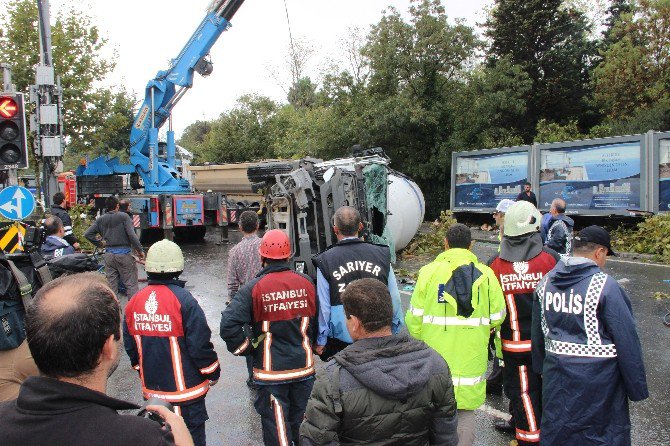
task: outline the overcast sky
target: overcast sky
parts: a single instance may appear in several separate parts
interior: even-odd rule
[[[206,79],[196,74],[193,87],[173,110],[174,128],[179,136],[185,127],[199,119],[213,119],[232,107],[241,95],[249,93],[264,95],[281,102],[285,102],[286,94],[280,83],[288,84],[290,77],[285,66],[289,43],[289,31],[283,0],[246,0],[232,20],[232,27],[219,38],[211,52],[215,72]],[[86,0],[76,4],[84,6],[118,54],[117,68],[110,79],[112,83],[121,84],[137,94],[138,99],[143,99],[145,85],[160,70],[167,69],[170,59],[175,58],[204,17],[209,0],[118,0],[112,1]],[[392,5],[403,14],[407,13],[410,0],[286,0],[293,38],[309,42],[316,50],[306,70],[313,80],[318,82],[317,74],[323,67],[344,58],[340,40],[346,37],[351,27],[360,27],[366,34],[370,25],[378,22],[387,6]],[[485,16],[484,9],[491,0],[442,0],[450,20],[462,18],[470,25],[483,22]],[[62,3],[52,0],[52,13],[55,14]],[[280,82],[273,77],[272,72],[279,73]]]

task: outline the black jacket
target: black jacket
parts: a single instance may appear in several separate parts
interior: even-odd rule
[[[79,242],[73,232],[71,217],[70,216],[66,209],[56,205],[51,206],[51,214],[55,216],[59,217],[63,224],[65,233],[64,238],[70,245]]]
[[[270,384],[303,380],[312,377],[315,372],[311,343],[314,319],[316,314],[316,291],[309,277],[292,271],[287,264],[275,264],[266,267],[258,273],[257,277],[243,286],[233,298],[230,304],[222,313],[220,328],[220,335],[225,342],[229,351],[236,355],[253,355],[253,375],[255,381]]]
[[[4,446],[40,446],[44,445],[91,446],[125,446],[129,445],[158,446],[174,445],[173,435],[168,427],[162,428],[159,423],[133,415],[118,415],[117,410],[140,409],[134,404],[112,398],[106,395],[81,386],[45,377],[29,377],[22,385],[17,399],[0,404],[0,443]]]
[[[537,206],[537,202],[536,195],[531,191],[530,190],[529,195],[524,191],[523,191],[517,195],[516,201],[527,201],[534,205],[536,208]]]
[[[560,254],[571,255],[572,253],[572,242],[574,222],[571,218],[563,214],[559,214],[551,218],[549,224],[549,228],[547,234],[546,246]]]
[[[403,334],[398,335],[358,340],[336,355],[319,374],[306,409],[305,418],[300,430],[300,444],[304,446],[327,445],[422,446],[427,445],[454,446],[458,443],[457,430],[457,414],[451,373],[444,359],[425,343]]]

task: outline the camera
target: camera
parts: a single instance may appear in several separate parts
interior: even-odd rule
[[[159,423],[164,424],[165,420],[158,414],[147,410],[147,406],[151,406],[152,405],[157,406],[161,406],[165,407],[174,413],[174,407],[168,402],[159,398],[153,397],[145,401],[137,415],[151,420]]]
[[[46,232],[42,226],[27,226],[25,234],[23,238],[23,246],[25,251],[28,252],[38,250],[42,247],[41,246],[45,240],[45,236]]]

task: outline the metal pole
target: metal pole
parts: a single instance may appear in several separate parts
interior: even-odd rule
[[[12,93],[15,91],[14,86],[11,81],[12,70],[11,72],[12,66],[11,65],[2,63],[4,64],[0,64],[0,70],[2,70],[3,88],[3,92]],[[18,169],[8,169],[7,174],[7,185],[9,186],[18,185]]]

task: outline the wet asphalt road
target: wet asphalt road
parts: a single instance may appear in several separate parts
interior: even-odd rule
[[[234,244],[217,246],[218,234],[208,233],[204,243],[183,245],[186,267],[182,278],[187,281],[187,289],[193,294],[205,311],[212,333],[212,341],[218,354],[222,369],[221,380],[207,395],[207,406],[210,418],[207,424],[208,444],[212,446],[254,446],[263,444],[259,418],[253,407],[254,393],[245,385],[246,375],[245,360],[229,354],[218,334],[220,315],[227,299],[226,282],[227,253]],[[645,264],[622,260],[609,262],[606,271],[621,283],[631,297],[643,348],[650,398],[642,402],[630,404],[633,429],[633,445],[670,446],[670,329],[663,325],[661,317],[670,310],[670,299],[661,302],[652,298],[655,291],[670,293],[670,273],[670,267]],[[495,432],[491,421],[499,411],[506,411],[507,403],[504,397],[489,396],[484,407],[477,412],[476,446],[489,446],[507,445],[513,437]],[[131,369],[127,356],[123,354],[120,366],[110,379],[108,393],[112,396],[141,404],[141,390],[137,373]],[[477,242],[473,251],[485,262],[497,249],[497,245]],[[241,239],[238,231],[230,231],[231,244]],[[401,294],[406,310],[410,297],[409,291]],[[142,270],[139,277],[145,277]]]

